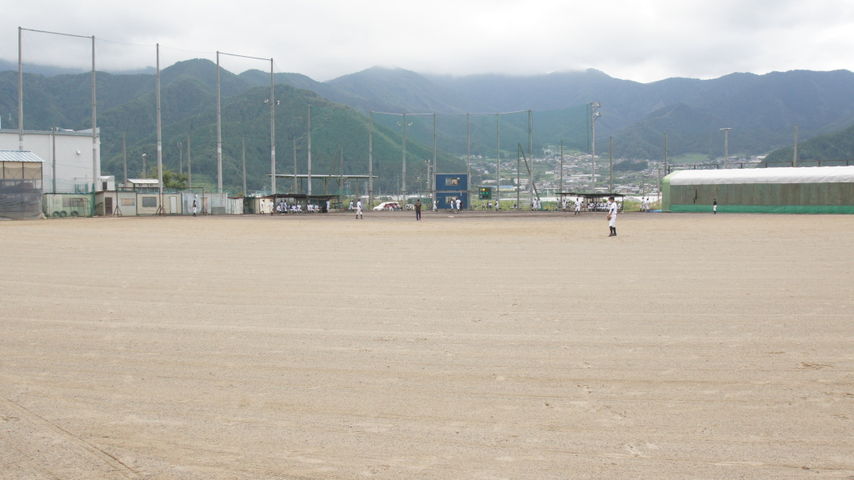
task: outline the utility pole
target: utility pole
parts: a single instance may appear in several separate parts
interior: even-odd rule
[[[516,204],[515,209],[521,209],[520,194],[521,187],[520,182],[521,151],[522,149],[521,144],[518,145],[517,154],[516,183],[515,187],[516,193]]]
[[[299,193],[299,187],[298,189],[299,184],[297,176],[298,172],[297,144],[295,136],[292,140],[293,150],[293,158],[294,174],[292,187],[293,189],[293,193]]]
[[[528,157],[530,160],[529,179],[529,183],[528,187],[531,200],[532,205],[535,194],[534,189],[533,164],[534,162],[533,153],[533,115],[532,110],[529,109],[527,112],[528,116]]]
[[[613,182],[613,163],[612,146],[613,142],[612,141],[612,136],[609,136],[609,193],[614,193]]]
[[[191,152],[191,137],[188,133],[187,139],[187,143],[188,169],[187,171],[188,175],[188,185],[192,190],[192,183]]]
[[[127,161],[126,137],[126,133],[123,132],[122,137],[122,147],[123,169],[124,180],[125,186],[128,182]],[[55,172],[54,175],[55,178]]]
[[[241,148],[242,168],[242,185],[243,189],[242,189],[244,197],[246,196],[247,192],[246,167],[246,156],[245,141],[245,137],[241,137],[241,144],[242,150]],[[273,193],[275,194],[275,190]]]
[[[308,105],[307,126],[307,195],[311,196],[312,192],[312,179],[311,175],[312,171],[312,148],[311,125],[311,105]]]
[[[407,140],[407,123],[406,118],[407,114],[403,112],[402,117],[402,126],[403,130],[402,149],[402,165],[401,188],[401,194],[405,196],[406,188],[406,174]]]
[[[799,141],[798,136],[799,138],[799,126],[794,126],[794,131],[793,154],[792,167],[797,167],[798,163],[798,157],[799,153],[798,151]]]
[[[664,135],[664,175],[666,176],[668,173],[668,160],[669,140],[668,135],[666,132]]]
[[[57,127],[51,127],[51,142],[52,152],[51,156],[52,170],[52,193],[56,193],[57,188],[56,169],[56,139]],[[123,140],[123,151],[124,149],[124,138]]]
[[[729,132],[733,129],[729,127],[721,128],[720,129],[724,134],[724,167],[726,167],[728,163],[729,159],[728,148],[728,142]]]
[[[339,143],[339,189],[338,194],[340,195],[343,190],[344,182],[343,173],[344,157],[343,152],[343,148]]]

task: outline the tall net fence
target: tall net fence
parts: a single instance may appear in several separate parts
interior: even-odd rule
[[[420,113],[371,112],[371,116],[379,133],[400,140],[378,150],[375,145],[374,162],[380,166],[380,187],[389,193],[428,194],[434,190],[431,180],[433,175],[445,173],[470,173],[470,193],[487,186],[495,196],[515,198],[525,191],[526,201],[530,201],[533,184],[552,190],[559,188],[560,166],[560,144],[564,146],[565,160],[574,155],[578,158],[587,152],[589,139],[586,107],[581,107],[551,111],[538,111],[528,110],[511,112],[446,114]]]

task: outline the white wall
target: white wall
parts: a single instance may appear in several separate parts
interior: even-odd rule
[[[78,191],[91,191],[93,170],[92,165],[92,135],[84,132],[66,132],[60,131],[53,135],[48,131],[25,131],[23,144],[24,150],[31,151],[43,159],[43,192],[48,193],[72,193]],[[0,150],[19,150],[18,130],[1,130],[0,135]],[[100,174],[100,137],[97,137],[95,157],[95,171],[96,179]],[[54,153],[55,149],[56,187],[55,192],[53,180]],[[102,187],[98,183],[97,191]]]

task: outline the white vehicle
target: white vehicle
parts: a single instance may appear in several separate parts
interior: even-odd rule
[[[374,211],[389,211],[400,210],[401,208],[400,203],[393,201],[383,202],[373,208]]]

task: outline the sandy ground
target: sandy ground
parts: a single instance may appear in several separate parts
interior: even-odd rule
[[[74,219],[0,223],[0,479],[788,479],[854,478],[854,216],[625,214],[620,218],[618,238],[608,238],[604,214],[500,216],[429,214],[418,224],[410,214],[368,214],[363,222],[347,216]]]

